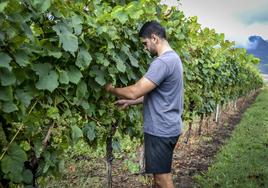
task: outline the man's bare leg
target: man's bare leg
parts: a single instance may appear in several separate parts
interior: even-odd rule
[[[158,188],[174,188],[173,180],[172,175],[171,173],[166,173],[164,174],[154,174],[154,179],[155,187]]]

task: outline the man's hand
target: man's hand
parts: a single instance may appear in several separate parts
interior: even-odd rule
[[[132,100],[122,99],[118,100],[114,103],[118,106],[119,109],[125,109],[132,104]]]
[[[120,88],[117,88],[113,87],[111,83],[107,84],[105,87],[106,91],[111,93],[115,95],[120,98],[124,99],[135,100],[145,95],[158,86],[155,83],[144,77],[142,77],[138,82],[132,85]]]
[[[113,88],[112,83],[107,84],[105,86],[105,90],[108,92],[110,92],[114,87]]]

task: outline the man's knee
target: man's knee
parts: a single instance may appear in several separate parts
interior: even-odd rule
[[[162,175],[163,174],[154,174],[154,178],[156,186],[159,187],[163,184],[163,180],[164,182],[165,180]]]
[[[165,174],[154,174],[155,184],[156,182],[157,187],[164,188],[172,188],[174,187],[173,184],[172,174],[171,173],[167,173]]]

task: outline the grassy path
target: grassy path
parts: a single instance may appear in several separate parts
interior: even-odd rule
[[[209,188],[210,187],[226,187],[245,188],[268,187],[268,87],[260,93],[255,102],[245,113],[241,121],[234,131],[231,138],[226,145],[225,145],[217,156],[215,162],[203,176],[196,176],[197,180],[201,187]]]

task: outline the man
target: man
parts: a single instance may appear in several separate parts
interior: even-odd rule
[[[182,121],[181,117],[183,109],[183,69],[181,61],[178,55],[172,49],[166,39],[166,33],[164,28],[156,21],[145,22],[140,31],[139,35],[146,48],[153,56],[157,55],[158,56],[151,64],[145,75],[133,85],[121,88],[115,88],[110,84],[106,85],[106,90],[122,99],[115,102],[123,109],[131,105],[143,103],[144,107],[143,112],[144,139],[145,151],[145,173],[153,173],[155,183],[157,187],[170,188],[174,187],[171,173],[172,157],[174,148],[182,129]]]

